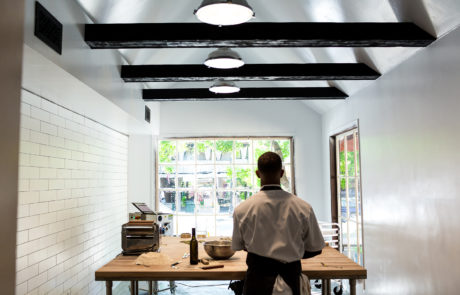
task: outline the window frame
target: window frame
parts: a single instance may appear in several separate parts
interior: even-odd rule
[[[340,235],[339,237],[340,253],[343,249],[342,227],[341,216],[340,187],[339,182],[341,178],[340,171],[339,153],[337,151],[339,147],[338,137],[343,137],[346,145],[346,138],[353,133],[354,139],[354,151],[357,147],[359,151],[358,155],[354,154],[354,159],[355,163],[359,163],[359,168],[355,165],[355,178],[358,184],[355,184],[355,188],[359,190],[355,192],[357,204],[359,194],[359,209],[361,214],[357,220],[357,235],[360,227],[361,241],[360,245],[362,248],[362,262],[360,258],[359,244],[358,246],[358,264],[365,265],[365,259],[364,250],[365,240],[364,236],[363,207],[362,180],[361,157],[360,130],[358,122],[355,122],[347,127],[329,137],[330,155],[330,176],[331,198],[331,221],[338,224],[340,228]],[[348,178],[348,169],[346,160],[345,172],[345,178]],[[347,197],[349,192],[348,187],[349,183],[346,180],[346,191]],[[349,246],[347,256],[351,255]],[[358,168],[360,172],[356,173]],[[349,237],[347,237],[347,241],[349,242]],[[351,214],[347,213],[348,217]],[[349,235],[349,230],[346,231]]]
[[[296,192],[295,169],[294,136],[195,136],[173,137],[166,137],[156,137],[155,160],[155,194],[154,198],[155,206],[155,210],[158,211],[160,204],[160,193],[161,189],[159,184],[160,166],[166,166],[169,164],[161,164],[159,159],[160,141],[185,141],[189,140],[193,141],[218,140],[225,140],[238,141],[251,140],[255,141],[260,140],[290,140],[290,164],[290,173],[291,191],[294,195]],[[192,214],[178,211],[181,209],[177,208],[174,214],[173,212],[174,217],[194,216],[196,222],[199,216],[214,217],[214,228],[217,233],[217,216],[228,216],[228,213],[223,213],[219,214],[217,211],[217,193],[220,191],[229,191],[233,192],[241,190],[234,186],[230,189],[221,189],[214,187],[210,188],[210,191],[215,191],[216,195],[214,199],[215,203],[213,205],[215,208],[213,213],[200,213],[195,210]],[[215,155],[214,153],[212,163],[195,164],[186,164],[186,166],[192,166],[196,167],[201,165],[203,166],[216,164]],[[177,218],[175,218],[174,225],[174,234],[180,234],[178,231],[178,223]],[[186,188],[180,188],[179,191],[177,187],[171,190],[176,192],[181,191],[186,191]],[[248,164],[241,164],[241,166],[252,166],[257,163],[255,161]],[[171,166],[179,167],[178,158]],[[227,165],[238,166],[239,164],[233,161]],[[191,188],[190,191],[199,191],[195,188]],[[249,191],[255,191],[253,188]],[[217,179],[215,175],[213,179]],[[175,198],[178,198],[177,193]],[[258,178],[256,175],[254,179]]]

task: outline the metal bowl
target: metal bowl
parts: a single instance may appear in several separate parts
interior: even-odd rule
[[[231,247],[232,242],[223,240],[221,241],[209,241],[204,243],[203,245],[206,252],[211,258],[218,260],[223,260],[228,259],[233,256],[235,252]]]

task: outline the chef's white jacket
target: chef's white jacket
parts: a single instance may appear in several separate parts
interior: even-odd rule
[[[322,249],[325,245],[318,223],[311,205],[298,197],[290,193],[283,190],[265,190],[257,193],[239,205],[234,211],[233,218],[234,224],[232,242],[232,248],[235,250],[241,250],[245,249],[249,252],[262,256],[274,259],[287,263],[302,259],[305,251],[310,252],[316,252]]]

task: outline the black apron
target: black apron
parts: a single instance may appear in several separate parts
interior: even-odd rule
[[[289,263],[283,263],[273,259],[257,255],[253,253],[248,253],[246,262],[248,266],[248,268],[245,279],[243,293],[245,295],[270,295],[273,293],[273,289],[277,277],[279,274],[290,288],[291,288],[293,295],[300,295],[300,286],[301,264],[300,260]]]
[[[273,289],[277,277],[279,274],[290,288],[291,288],[293,295],[300,295],[300,286],[301,264],[300,260],[289,263],[283,263],[273,259],[265,257],[252,253],[248,253],[246,262],[248,267],[244,283],[243,295],[270,295],[273,293]],[[281,190],[280,186],[265,186],[260,190]]]

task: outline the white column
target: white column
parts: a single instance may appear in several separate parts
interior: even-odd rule
[[[1,136],[0,145],[0,193],[0,236],[3,240],[0,244],[0,284],[2,294],[15,294],[15,278],[17,211],[18,181],[19,130],[20,108],[20,95],[22,60],[23,36],[24,8],[24,0],[5,0],[0,2],[0,34],[2,41],[0,48],[0,78],[1,88],[0,111],[0,132]]]

